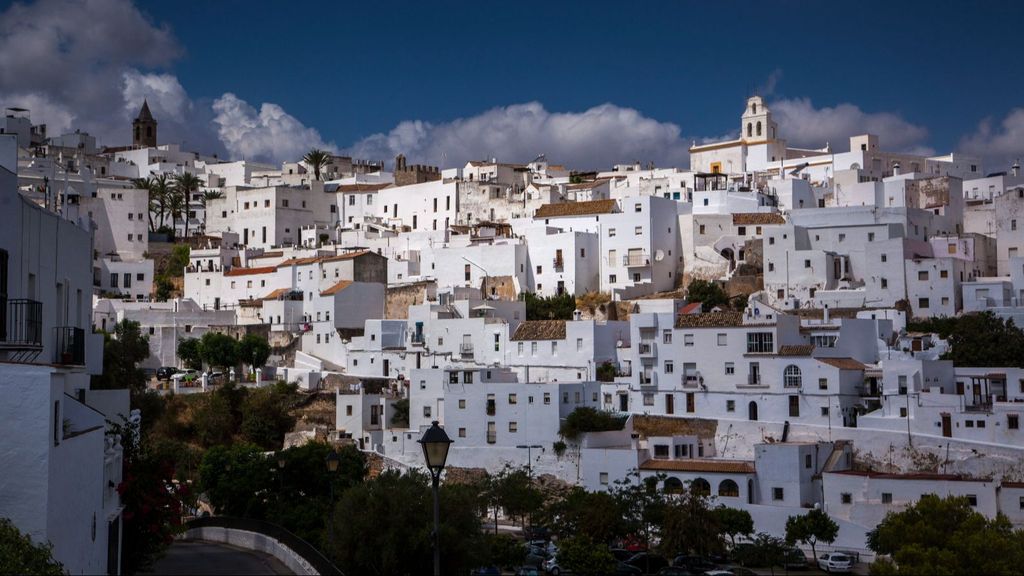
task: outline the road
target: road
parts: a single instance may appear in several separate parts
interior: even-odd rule
[[[198,574],[221,575],[276,575],[293,574],[285,565],[272,556],[223,544],[200,541],[180,540],[171,545],[164,556],[155,563],[150,573],[156,575],[165,575],[169,576]]]

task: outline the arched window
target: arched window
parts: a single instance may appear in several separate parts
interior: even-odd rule
[[[666,493],[675,494],[681,493],[683,489],[683,485],[682,481],[678,478],[674,477],[667,477],[664,482],[664,488],[663,488]]]
[[[751,110],[753,114],[756,114],[757,112],[757,106],[756,102],[751,104]]]
[[[787,388],[798,388],[801,386],[802,378],[800,369],[795,365],[788,365],[784,370],[784,386]]]
[[[718,495],[728,497],[738,497],[739,493],[738,484],[734,481],[730,479],[725,479],[720,484],[718,490]]]
[[[751,401],[748,405],[748,419],[751,421],[758,421],[758,406],[755,401]]]
[[[690,487],[692,491],[696,494],[706,495],[710,495],[711,491],[710,483],[706,480],[698,477],[691,482]]]
[[[762,126],[760,121],[758,121],[756,125],[756,135],[761,137],[762,133]]]
[[[752,136],[752,134],[753,128],[751,123],[748,123],[747,128],[747,135],[748,137]]]

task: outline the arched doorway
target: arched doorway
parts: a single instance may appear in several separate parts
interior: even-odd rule
[[[748,405],[748,419],[751,421],[758,421],[758,407],[756,401],[751,401]]]
[[[669,477],[665,479],[664,484],[663,490],[667,493],[672,494],[677,494],[683,492],[683,485],[682,481],[678,478],[674,477]]]
[[[722,257],[729,261],[729,271],[734,270],[736,263],[733,250],[730,248],[725,248],[720,253]]]
[[[705,495],[711,495],[711,487],[710,483],[706,480],[702,478],[698,477],[692,481],[690,487],[692,491],[696,494]]]
[[[738,484],[734,481],[730,479],[725,479],[720,484],[718,490],[718,495],[725,497],[739,497],[739,491]]]

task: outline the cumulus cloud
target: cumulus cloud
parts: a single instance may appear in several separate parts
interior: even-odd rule
[[[850,136],[867,133],[879,135],[883,148],[890,150],[903,151],[912,149],[923,150],[923,141],[929,136],[926,128],[912,124],[897,114],[889,112],[865,112],[855,105],[846,102],[832,107],[816,108],[809,98],[780,99],[769,104],[779,126],[780,136],[786,138],[792,146],[821,148],[828,141],[834,149],[845,150],[845,142]]]
[[[576,168],[605,168],[616,163],[651,160],[660,165],[685,165],[688,158],[688,143],[682,139],[679,126],[646,117],[636,110],[608,104],[599,105],[582,112],[549,112],[538,101],[490,109],[477,115],[440,123],[432,123],[416,120],[402,122],[386,133],[374,134],[354,144],[347,152],[360,158],[388,159],[401,152],[414,161],[454,167],[470,160],[494,157],[511,162],[529,161],[540,154],[546,154],[549,159]]]
[[[769,75],[763,84],[758,89],[758,93],[762,96],[770,96],[774,94],[777,86],[781,80],[783,75],[782,69],[776,67]]]
[[[170,74],[145,74],[136,70],[128,70],[123,73],[123,84],[122,95],[125,115],[133,117],[138,113],[140,104],[144,99],[148,100],[151,111],[156,118],[177,118],[183,116],[192,106],[186,91],[175,76]]]
[[[985,158],[987,164],[997,170],[999,166],[1007,165],[1016,159],[1024,156],[1024,108],[1015,108],[996,126],[990,117],[980,122],[975,132],[964,137],[961,141],[959,147],[963,152],[980,156]]]
[[[269,161],[293,160],[298,159],[313,146],[333,150],[337,148],[334,144],[325,142],[317,130],[308,127],[277,104],[263,103],[258,111],[252,106],[232,93],[227,93],[213,102],[214,122],[217,127],[217,134],[232,157]]]
[[[30,4],[13,4],[0,14],[0,98],[4,106],[19,105],[31,108],[33,121],[47,123],[52,134],[73,125],[119,144],[127,139],[130,131],[116,121],[127,118],[121,108],[123,74],[141,68],[156,68],[169,65],[181,54],[181,48],[167,27],[154,24],[128,0],[40,0]]]

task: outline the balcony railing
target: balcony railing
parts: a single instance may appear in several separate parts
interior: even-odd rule
[[[640,373],[639,377],[641,386],[657,386],[657,372],[646,372],[644,373]]]
[[[460,345],[460,352],[463,357],[474,357],[474,348],[473,344],[469,343],[464,343]]]
[[[42,345],[42,302],[26,299],[12,299],[0,298],[0,342],[0,346],[10,349],[40,349]]]
[[[644,253],[637,253],[633,254],[627,254],[622,256],[622,265],[628,267],[642,267],[650,265],[650,259],[648,254]]]
[[[411,346],[424,346],[425,342],[425,339],[423,335],[416,336],[414,333],[411,337]]]
[[[685,388],[695,388],[699,386],[700,382],[700,376],[695,372],[687,372],[682,375],[682,386]]]
[[[562,258],[561,257],[557,257],[553,259],[553,267],[556,269],[562,269],[564,266],[564,262]]]
[[[747,379],[747,386],[760,386],[762,382],[761,375],[759,374],[748,374]]]
[[[53,364],[64,365],[85,365],[85,334],[83,329],[75,327],[62,326],[54,328],[55,344]]]
[[[655,342],[640,342],[639,345],[639,354],[642,356],[657,356],[657,346]]]

